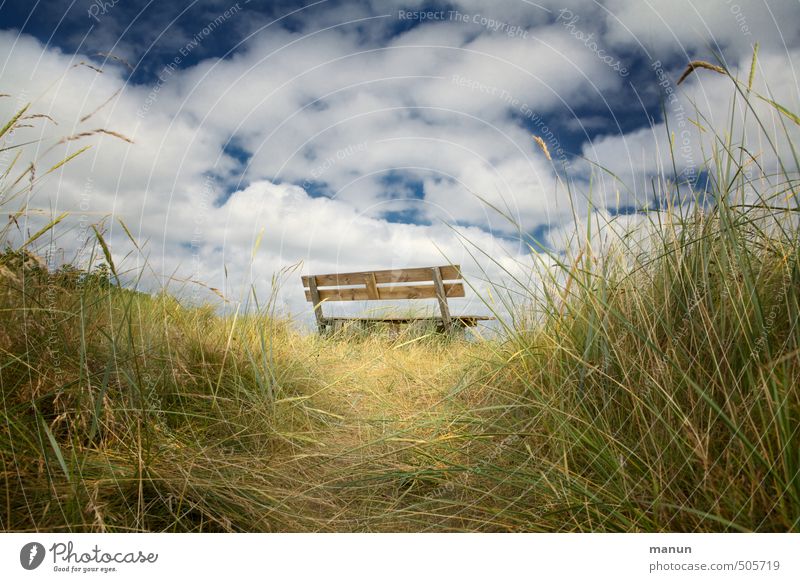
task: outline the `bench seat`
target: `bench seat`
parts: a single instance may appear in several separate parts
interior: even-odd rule
[[[400,324],[407,324],[415,322],[443,322],[442,318],[438,316],[425,316],[421,317],[407,316],[366,317],[346,317],[325,317],[324,320],[327,323],[355,321],[358,322],[381,323]],[[451,315],[451,322],[467,327],[475,327],[479,321],[493,320],[494,318],[490,316],[478,315]]]
[[[324,334],[328,327],[344,322],[387,323],[394,325],[407,324],[420,321],[436,322],[438,328],[448,332],[454,328],[474,327],[479,321],[495,319],[489,316],[475,315],[452,315],[449,309],[448,298],[466,296],[459,265],[368,271],[302,276],[306,299],[312,303],[319,331]],[[436,299],[441,316],[421,316],[327,317],[323,315],[322,307],[325,302],[351,301],[409,300]]]

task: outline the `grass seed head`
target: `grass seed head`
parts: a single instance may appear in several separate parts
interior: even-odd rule
[[[532,135],[533,139],[543,152],[546,157],[548,161],[552,161],[550,153],[546,143],[540,136]]]
[[[691,61],[686,68],[676,83],[679,85],[696,69],[705,69],[713,71],[724,75],[728,73],[722,67],[703,61],[698,60],[696,61]]]

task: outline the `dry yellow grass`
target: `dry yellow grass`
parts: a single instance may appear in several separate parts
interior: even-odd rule
[[[468,436],[469,425],[461,422],[468,411],[470,398],[467,393],[475,388],[474,378],[477,372],[474,356],[486,347],[459,340],[450,341],[437,337],[413,339],[380,335],[354,340],[344,335],[333,339],[297,336],[295,348],[313,356],[313,369],[317,387],[309,405],[326,413],[327,420],[313,438],[314,442],[299,449],[287,449],[277,458],[283,470],[303,484],[298,498],[304,500],[295,512],[308,511],[307,501],[313,497],[316,528],[323,531],[410,531],[415,529],[403,512],[406,494],[420,484],[419,472],[443,475],[451,463],[459,458],[457,439]]]
[[[547,146],[544,140],[539,136],[533,135],[532,137],[535,142],[540,148],[544,154],[546,158],[550,161],[552,161],[551,155]]]

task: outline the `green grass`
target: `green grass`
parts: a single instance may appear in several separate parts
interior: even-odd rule
[[[602,253],[586,241],[562,255],[538,255],[558,268],[542,269],[543,285],[521,289],[526,300],[507,300],[516,317],[496,338],[468,341],[418,329],[366,334],[346,328],[326,338],[298,332],[270,301],[259,309],[222,316],[211,306],[191,306],[166,293],[148,295],[123,287],[100,232],[93,253],[104,257],[107,266],[86,274],[72,268],[48,271],[25,250],[8,248],[0,257],[0,391],[3,401],[0,426],[0,529],[12,531],[800,531],[800,245],[798,241],[797,169],[747,177],[742,168],[751,167],[743,135],[733,121],[707,158],[712,205],[671,204],[643,226],[648,236],[617,235]],[[593,215],[583,239],[618,227]],[[658,184],[666,200],[681,200],[674,182]],[[750,89],[733,80],[749,116]],[[755,185],[759,197],[744,205],[744,190]]]

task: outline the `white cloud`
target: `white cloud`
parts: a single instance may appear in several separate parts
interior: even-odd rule
[[[459,236],[466,236],[506,268],[517,271],[531,259],[505,237],[516,229],[479,198],[508,213],[527,232],[546,222],[553,225],[552,241],[560,237],[572,211],[565,189],[519,119],[536,114],[544,126],[578,128],[599,123],[596,113],[584,120],[554,114],[581,105],[601,103],[627,82],[559,24],[551,24],[562,4],[544,3],[549,11],[509,1],[492,6],[461,0],[457,9],[523,27],[528,37],[512,37],[475,23],[429,22],[385,42],[376,34],[339,23],[370,14],[352,4],[347,14],[311,13],[300,33],[273,26],[254,36],[227,59],[209,59],[166,75],[159,85],[126,85],[127,69],[109,64],[102,75],[76,64],[87,57],[66,55],[17,32],[0,32],[3,91],[33,101],[33,109],[60,122],[22,131],[13,139],[43,138],[40,152],[65,135],[105,127],[132,137],[134,145],[108,136],[90,139],[96,146],[50,177],[30,206],[74,213],[71,229],[58,242],[71,255],[79,245],[85,215],[96,221],[107,214],[124,220],[139,240],[147,240],[151,264],[160,276],[196,277],[236,295],[251,275],[263,289],[276,269],[303,260],[305,272],[341,271],[441,263],[441,251],[476,276],[482,266],[500,278],[499,267],[486,258],[473,265]],[[701,50],[706,26],[731,50],[740,71],[748,66],[748,45],[729,6],[700,5],[696,19],[692,11],[619,0],[603,10],[593,3],[566,4],[611,53],[623,55],[638,39],[656,54]],[[610,168],[644,195],[641,177],[656,172],[668,162],[663,124],[618,135],[608,135],[584,146],[584,156]],[[775,98],[797,111],[795,76],[785,73],[786,61],[798,56],[795,48],[782,55],[771,14],[783,27],[790,13],[782,6],[760,11],[758,3],[740,2],[757,40],[764,37],[759,78],[771,78]],[[691,98],[706,115],[725,121],[729,81],[699,73],[688,81],[681,102],[689,112]],[[294,312],[309,315],[298,281],[290,281],[281,297]],[[292,184],[326,183],[335,199],[317,198]],[[246,167],[222,151],[229,139],[251,156]],[[400,224],[384,220],[388,213],[412,212],[426,224]],[[615,187],[601,180],[593,198],[616,202]],[[119,227],[109,235],[120,259],[129,248]],[[701,138],[690,126],[694,163],[702,163]],[[587,164],[575,163],[572,177],[585,184],[591,171]],[[14,99],[1,99],[0,119],[7,119],[15,109]],[[251,267],[251,249],[262,227],[265,240]],[[119,95],[86,122],[78,122],[119,90]],[[250,17],[245,13],[226,24],[226,35]],[[396,4],[376,2],[375,13],[396,12]],[[783,41],[796,44],[796,31],[784,32]],[[574,194],[578,212],[583,213],[587,203]],[[419,199],[414,184],[423,184],[425,199]],[[415,180],[386,183],[389,175]],[[384,32],[392,20],[375,20]],[[634,201],[622,192],[621,204]],[[41,219],[32,213],[31,228]]]
[[[615,44],[641,44],[654,51],[654,58],[664,59],[666,54],[672,53],[696,57],[698,52],[706,56],[710,47],[735,61],[751,52],[754,43],[759,41],[765,49],[781,51],[797,42],[799,33],[798,27],[790,23],[797,21],[797,6],[790,2],[766,2],[762,0],[672,0],[668,2],[643,2],[635,0],[613,0],[607,4],[605,23],[608,27],[607,40]]]
[[[664,71],[670,80],[664,84],[673,95],[664,94],[667,121],[621,135],[608,135],[584,146],[584,156],[610,172],[597,172],[596,200],[615,201],[619,191],[620,205],[643,205],[653,197],[651,177],[663,174],[670,179],[676,170],[682,179],[699,176],[711,161],[712,153],[720,149],[719,135],[732,135],[732,151],[738,152],[741,145],[757,156],[758,163],[768,175],[780,173],[779,158],[789,172],[797,172],[790,143],[800,140],[800,128],[783,118],[774,107],[757,95],[766,96],[796,112],[800,107],[794,74],[787,75],[787,58],[781,55],[761,52],[748,105],[734,90],[734,83],[726,76],[705,70],[695,71],[680,88],[673,84],[682,70]],[[731,65],[746,88],[752,59],[749,55]],[[789,64],[800,57],[800,50],[792,49],[789,53]],[[734,127],[730,127],[731,111],[735,106]],[[670,153],[668,136],[675,143]],[[585,165],[577,171],[589,171]],[[611,173],[620,180],[608,178]],[[748,166],[754,169],[754,161]]]

